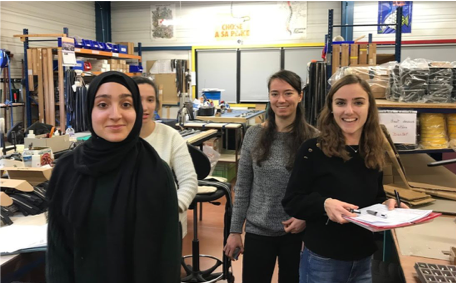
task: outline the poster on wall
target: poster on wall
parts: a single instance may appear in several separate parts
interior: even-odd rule
[[[175,39],[175,28],[176,18],[175,9],[175,5],[150,5],[151,27],[151,40],[166,40]]]
[[[402,7],[402,33],[411,33],[412,15],[412,5],[413,1],[378,1],[378,24],[391,24],[391,26],[379,26],[377,32],[379,34],[394,34],[396,29],[395,24],[396,24],[397,10],[398,7]]]
[[[240,43],[244,40],[250,38],[250,17],[246,15],[239,17],[234,17],[230,14],[217,14],[217,21],[215,27],[214,38],[217,40],[234,40]]]
[[[283,15],[283,20],[281,24],[281,31],[282,35],[281,38],[290,39],[306,39],[307,23],[307,1],[282,1],[278,2],[279,8],[279,14]]]
[[[62,46],[62,57],[63,61],[62,65],[65,66],[76,66],[77,64],[75,54],[75,47],[74,38],[63,37],[61,38]]]

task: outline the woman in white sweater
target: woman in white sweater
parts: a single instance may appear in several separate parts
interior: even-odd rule
[[[197,192],[198,181],[191,157],[188,150],[187,143],[176,130],[166,125],[154,122],[154,114],[159,105],[158,91],[156,86],[150,79],[143,77],[135,77],[133,78],[138,85],[141,97],[143,109],[143,121],[140,136],[152,145],[159,155],[170,167],[176,176],[177,182],[177,190],[180,218],[182,224],[183,234],[183,238],[186,234],[187,214],[186,212]]]

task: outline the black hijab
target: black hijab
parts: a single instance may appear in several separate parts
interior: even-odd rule
[[[51,200],[49,215],[50,220],[53,212],[60,215],[75,229],[83,227],[91,205],[93,193],[96,188],[98,177],[114,170],[119,170],[114,184],[107,235],[108,282],[179,282],[180,272],[180,247],[181,241],[178,228],[178,215],[177,194],[169,167],[161,159],[154,149],[145,141],[139,137],[142,124],[142,106],[138,87],[131,78],[120,72],[105,72],[94,79],[90,84],[87,101],[88,124],[92,135],[90,139],[75,149],[72,153],[58,161],[49,185],[49,193]],[[126,87],[132,95],[136,118],[133,128],[125,140],[118,142],[110,142],[98,136],[93,129],[91,115],[96,94],[101,85],[109,82],[117,83]]]

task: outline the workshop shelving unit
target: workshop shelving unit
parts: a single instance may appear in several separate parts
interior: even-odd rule
[[[39,113],[43,113],[44,106],[43,99],[43,93],[38,95],[38,101],[31,97],[30,90],[35,88],[30,88],[30,83],[31,85],[30,79],[33,79],[33,74],[30,74],[29,60],[30,48],[30,42],[35,42],[52,41],[56,42],[58,37],[64,37],[68,36],[68,28],[63,28],[63,34],[29,34],[27,29],[23,29],[23,35],[15,35],[15,37],[20,37],[24,47],[24,65],[27,69],[27,73],[24,77],[27,120],[27,124],[25,127],[32,125],[32,103],[38,104]],[[49,63],[46,67],[49,73],[50,74],[54,74],[52,63],[54,54],[58,56],[58,66],[57,68],[59,96],[59,112],[60,116],[58,120],[53,116],[47,117],[46,122],[47,123],[55,125],[56,121],[60,126],[63,131],[67,127],[64,102],[67,95],[65,92],[64,68],[63,66],[62,51],[60,47],[43,48],[49,51],[48,53]],[[80,48],[75,48],[75,55],[88,58],[101,59],[129,59],[138,60],[138,64],[142,66],[141,51],[141,43],[138,43],[137,55],[108,52],[97,50],[92,50]],[[50,37],[54,39],[45,39],[31,40],[30,37]],[[54,94],[54,89],[48,86],[48,92]],[[127,73],[127,75],[132,76],[140,75],[140,73]],[[48,95],[50,100],[54,102],[54,95]],[[55,102],[46,106],[51,108],[55,107]],[[102,72],[92,72],[92,74],[97,75]],[[45,117],[39,117],[39,120],[43,120]],[[38,83],[44,83],[39,81]]]
[[[338,25],[334,25],[333,21],[334,19],[334,10],[329,8],[328,15],[328,31],[326,43],[327,45],[327,53],[326,58],[327,64],[327,77],[330,78],[332,74],[332,55],[333,50],[332,46],[333,32],[333,28],[336,27],[345,28],[352,27],[375,26],[375,27],[382,26],[391,26],[391,24],[366,24]],[[395,60],[400,63],[401,57],[401,52],[402,30],[402,7],[397,7],[396,21],[395,46]],[[371,37],[369,37],[369,43],[371,43]]]

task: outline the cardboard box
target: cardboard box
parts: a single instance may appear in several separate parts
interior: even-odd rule
[[[217,176],[226,178],[228,182],[229,182],[236,177],[236,164],[234,163],[230,163],[218,162],[215,167],[213,172],[212,173],[213,176]]]
[[[356,66],[358,63],[358,55],[359,45],[357,44],[351,44],[350,47],[351,48],[350,55],[350,66]]]
[[[204,142],[204,145],[210,146],[211,147],[216,151],[220,153],[222,152],[222,142],[221,138],[212,138]]]
[[[32,185],[28,182],[26,180],[6,179],[1,179],[1,187],[4,188],[11,189],[15,189],[24,192],[32,192],[34,189]]]
[[[393,184],[394,182],[394,177],[392,176],[385,176],[384,174],[383,179],[383,184]]]
[[[393,168],[392,163],[386,163],[384,168],[383,169],[383,175],[386,176],[393,176]]]
[[[31,149],[24,149],[23,154],[24,160],[30,160],[26,157],[36,155],[40,156],[40,162],[41,166],[48,165],[52,164],[52,163],[54,159],[52,149],[49,147],[35,147]],[[27,166],[26,162],[24,162],[26,166]],[[31,167],[31,164],[28,165]]]
[[[374,43],[370,43],[369,45],[368,62],[369,65],[376,65],[377,55],[377,51],[376,44]]]
[[[54,136],[51,138],[24,138],[24,144],[26,148],[32,143],[33,143],[33,147],[50,147],[52,150],[52,152],[56,152],[63,151],[69,149],[71,143],[68,135],[62,135],[60,136]]]
[[[367,44],[360,44],[359,47],[359,54],[358,63],[361,64],[367,64],[368,62]]]
[[[120,60],[118,59],[109,59],[107,63],[111,65],[114,64],[119,64],[120,62]]]
[[[123,45],[127,46],[127,54],[134,55],[134,42],[116,42],[116,44]]]
[[[1,169],[7,171],[10,179],[20,180],[24,180],[28,182],[34,186],[42,183],[50,179],[52,172],[52,168],[40,168],[18,167],[5,167]],[[2,187],[3,185],[3,178],[2,180]]]

